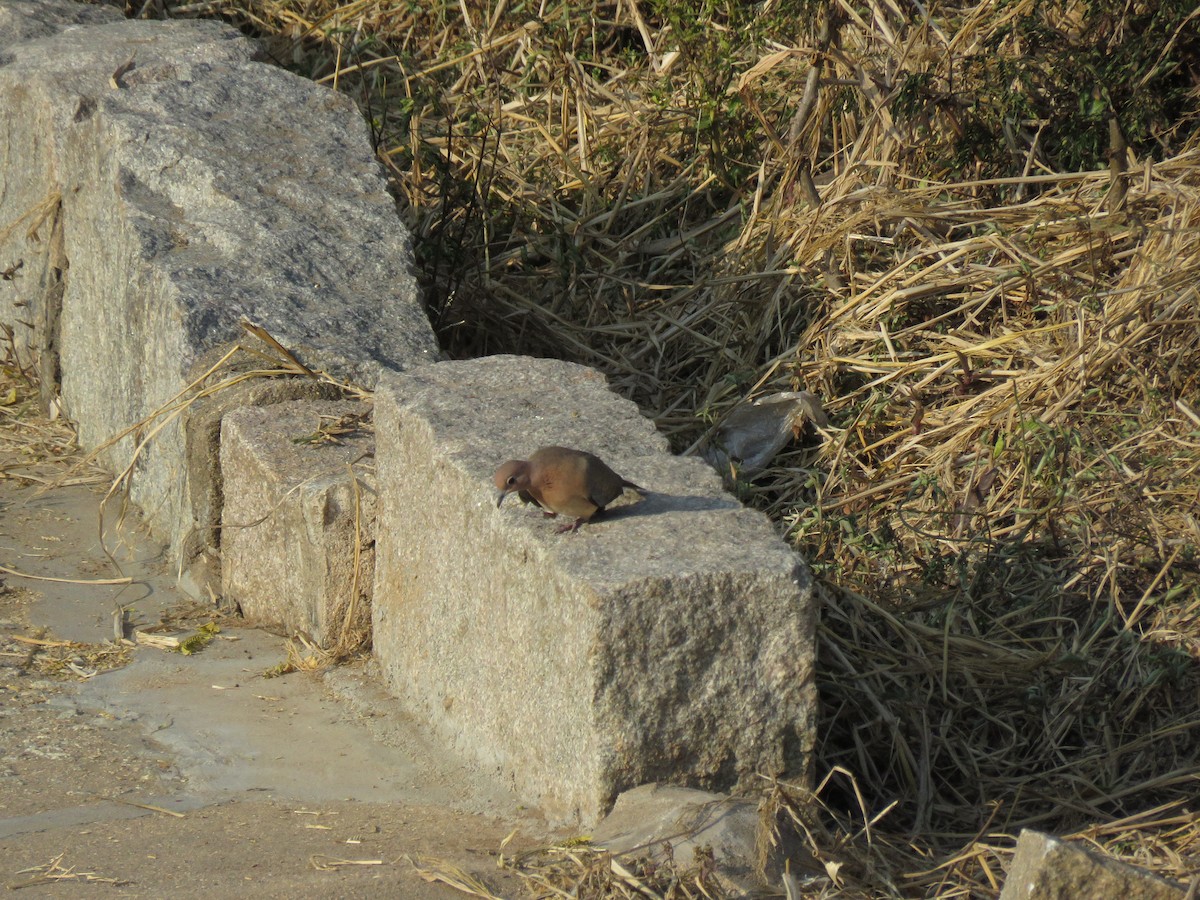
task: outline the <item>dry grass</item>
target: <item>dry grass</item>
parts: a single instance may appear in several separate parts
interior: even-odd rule
[[[108,476],[98,467],[76,467],[78,450],[76,436],[68,421],[57,416],[47,416],[41,408],[37,386],[32,372],[15,345],[10,328],[5,328],[0,341],[0,477],[31,484],[99,484],[108,480]]]
[[[545,848],[514,856],[502,862],[523,880],[532,897],[600,897],[623,900],[724,900],[732,895],[721,885],[712,853],[697,852],[694,859],[655,862],[645,858],[637,859],[614,858],[610,853],[586,843],[576,843]]]
[[[35,637],[15,635],[0,637],[0,654],[13,660],[7,663],[21,673],[30,672],[73,680],[88,679],[102,672],[124,667],[132,658],[131,647],[112,643],[87,643],[49,639],[40,630]]]
[[[1197,570],[1200,445],[1197,286],[1200,281],[1200,92],[1184,59],[1198,50],[1195,7],[1015,2],[962,5],[673,2],[430,2],[215,0],[191,11],[223,14],[258,31],[281,62],[360,98],[415,235],[432,315],[446,345],[459,355],[512,351],[567,357],[602,368],[684,450],[741,404],[767,390],[808,390],[821,397],[831,425],[804,433],[768,470],[736,488],[779,521],[824,581],[819,771],[853,771],[867,810],[834,779],[822,797],[843,851],[861,862],[851,896],[994,896],[1017,828],[1028,824],[1080,837],[1171,875],[1195,868],[1200,757],[1200,574]],[[861,821],[895,804],[866,845]]]
[[[63,865],[66,854],[65,850],[45,864],[17,871],[15,874],[25,878],[7,883],[7,889],[12,890],[49,884],[55,884],[66,881],[80,881],[90,884],[103,884],[115,886],[122,886],[129,883],[118,878],[106,877],[90,871],[77,871],[77,867]]]

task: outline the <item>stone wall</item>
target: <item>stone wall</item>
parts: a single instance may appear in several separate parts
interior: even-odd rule
[[[400,704],[452,747],[514,784],[553,818],[593,824],[623,789],[654,780],[712,788],[755,786],[759,775],[808,778],[815,720],[813,592],[807,569],[763,517],[727,495],[704,462],[673,457],[653,426],[591,370],[563,363],[510,357],[443,363],[410,273],[412,252],[357,111],[348,99],[259,61],[255,44],[215,23],[127,21],[110,9],[55,0],[0,0],[0,286],[0,321],[11,326],[20,361],[40,374],[44,400],[76,422],[81,444],[119,473],[145,440],[131,474],[132,496],[185,570],[212,568],[184,585],[217,589],[248,612],[330,645],[346,632],[335,620],[348,607],[373,630],[376,662]],[[561,443],[594,451],[651,493],[570,534],[560,534],[536,510],[496,505],[490,474],[503,459]],[[242,322],[259,324],[321,377],[253,378],[184,406],[192,382],[245,335]],[[332,420],[360,422],[378,385],[376,429],[327,427]],[[345,399],[335,381],[367,388]]]

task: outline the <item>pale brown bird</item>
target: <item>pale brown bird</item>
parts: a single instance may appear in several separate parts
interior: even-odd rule
[[[557,445],[538,449],[526,460],[508,460],[495,471],[494,482],[499,492],[497,503],[498,509],[508,494],[516,492],[523,502],[534,502],[550,515],[572,516],[575,522],[558,528],[559,532],[575,531],[629,488],[644,494],[646,490],[620,476],[594,454]]]

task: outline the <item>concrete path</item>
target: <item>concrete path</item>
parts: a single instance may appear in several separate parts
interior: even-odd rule
[[[284,637],[223,621],[221,636],[191,657],[139,646],[127,666],[86,679],[41,674],[10,651],[0,661],[0,881],[14,886],[57,873],[55,897],[96,890],[93,879],[116,879],[120,896],[391,896],[445,898],[465,895],[421,879],[413,862],[433,856],[481,876],[502,896],[517,896],[521,888],[498,871],[493,856],[506,835],[519,826],[517,845],[545,836],[538,822],[522,817],[514,798],[433,743],[399,712],[364,667],[343,667],[323,677],[302,673],[266,677],[286,657]],[[101,643],[112,637],[115,605],[131,606],[134,621],[155,622],[163,611],[187,605],[157,549],[127,526],[106,542],[133,585],[118,587],[38,582],[7,576],[0,597],[0,645],[27,647],[13,638],[41,633],[42,639]],[[97,539],[98,493],[82,485],[43,493],[0,480],[0,563],[26,573],[60,578],[101,579],[115,574]],[[62,853],[58,870],[45,869]]]

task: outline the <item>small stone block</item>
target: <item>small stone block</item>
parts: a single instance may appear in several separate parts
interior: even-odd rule
[[[242,407],[267,406],[293,400],[338,400],[345,396],[340,388],[328,382],[306,377],[249,377],[242,381],[236,379],[250,370],[250,359],[228,364],[208,383],[224,381],[222,386],[192,403],[183,413],[182,424],[186,445],[187,483],[193,520],[179,522],[177,527],[185,536],[172,542],[178,547],[180,573],[179,586],[198,599],[209,600],[209,589],[220,591],[220,531],[223,496],[220,462],[220,442],[221,424],[225,415]],[[218,347],[195,363],[189,382],[196,381],[224,356],[229,347]]]
[[[222,588],[225,601],[238,603],[247,618],[281,624],[292,632],[303,632],[324,648],[337,645],[343,634],[365,636],[369,631],[374,562],[375,491],[368,457],[374,446],[374,435],[362,426],[336,436],[336,441],[322,438],[320,430],[341,431],[328,426],[341,421],[354,428],[354,419],[370,412],[370,404],[354,401],[291,401],[264,407],[247,407],[227,414],[222,422],[221,465],[225,493],[222,520]],[[359,549],[357,575],[355,568],[356,532]],[[346,623],[353,600],[353,616]]]
[[[394,694],[462,753],[503,774],[531,804],[558,820],[594,823],[610,808],[618,793],[643,783],[665,782],[717,790],[756,782],[758,773],[806,778],[815,712],[813,672],[814,611],[809,570],[762,514],[743,507],[722,489],[717,475],[699,459],[675,457],[633,404],[614,395],[596,371],[560,361],[492,356],[474,361],[439,363],[382,379],[377,396],[380,538],[373,618],[376,656]],[[560,522],[513,501],[498,509],[491,475],[500,463],[552,443],[595,452],[621,475],[653,492],[636,503],[633,492],[572,535],[555,533]]]
[[[1009,869],[1000,900],[1073,900],[1078,897],[1093,900],[1183,900],[1185,893],[1183,888],[1152,873],[1118,861],[1092,854],[1076,843],[1067,842],[1046,834],[1027,829],[1020,833],[1014,858]]]
[[[648,857],[659,862],[670,859],[683,869],[692,865],[697,853],[711,852],[722,886],[732,895],[739,896],[759,886],[756,874],[758,812],[756,800],[667,785],[644,785],[621,794],[611,811],[592,833],[592,844],[617,856]]]

